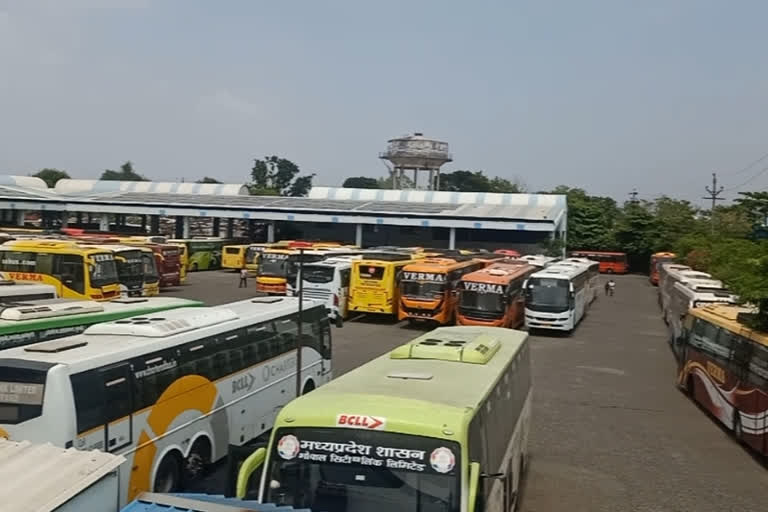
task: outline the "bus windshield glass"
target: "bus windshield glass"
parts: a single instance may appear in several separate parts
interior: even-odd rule
[[[430,300],[442,297],[445,290],[445,282],[434,282],[406,281],[402,281],[402,294],[407,297],[422,298]]]
[[[526,306],[528,309],[549,312],[562,312],[568,310],[570,306],[569,281],[566,279],[542,278],[530,278],[526,291]]]
[[[267,481],[265,502],[302,507],[330,512],[392,512],[456,512],[460,510],[460,446],[455,442],[412,435],[352,429],[295,428],[279,430],[276,435]]]
[[[287,254],[274,254],[266,253],[261,255],[258,271],[259,275],[274,277],[286,277],[287,272],[288,256]]]
[[[469,310],[493,313],[502,313],[504,309],[504,304],[503,295],[498,293],[482,293],[474,291],[464,290],[461,293],[460,308]]]
[[[141,281],[144,271],[144,267],[140,251],[125,251],[120,253],[116,259],[116,266],[118,274],[121,280],[132,280],[138,277],[138,280]]]
[[[317,265],[307,265],[303,267],[303,280],[312,283],[320,284],[329,283],[334,279],[334,268],[332,267]]]
[[[150,282],[154,282],[158,280],[159,276],[155,258],[153,254],[147,253],[142,254],[143,263],[143,267],[144,277],[145,281]]]
[[[91,285],[95,287],[100,287],[118,283],[117,269],[112,254],[97,254],[92,257],[92,262],[90,265],[90,277]]]

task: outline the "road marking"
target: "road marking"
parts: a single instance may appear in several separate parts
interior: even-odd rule
[[[588,370],[600,373],[604,373],[613,375],[622,376],[626,375],[626,372],[622,370],[613,368],[605,367],[581,366],[577,366],[576,368]]]

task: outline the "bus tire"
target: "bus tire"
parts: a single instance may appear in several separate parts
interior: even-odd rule
[[[302,391],[302,396],[314,390],[316,387],[313,380],[309,380],[304,386],[303,390]]]
[[[685,384],[685,393],[691,398],[695,400],[695,386],[694,377],[691,373],[687,377]]]
[[[174,451],[165,455],[158,466],[155,476],[153,487],[153,492],[162,493],[166,493],[175,492],[181,489],[182,478],[181,457],[178,452]]]
[[[344,321],[342,315],[338,313],[337,314],[335,318],[335,326],[338,328],[342,328],[343,326]]]
[[[184,478],[185,482],[194,481],[200,478],[204,475],[207,468],[211,462],[211,458],[212,450],[210,442],[207,437],[202,436],[195,441],[189,454],[184,461]]]
[[[734,416],[732,428],[734,436],[739,443],[744,443],[743,434],[743,430],[740,417],[740,413],[738,411],[734,411]]]
[[[196,272],[198,269],[198,265],[195,261],[195,263],[192,263],[191,267],[190,265],[190,271],[192,272]]]

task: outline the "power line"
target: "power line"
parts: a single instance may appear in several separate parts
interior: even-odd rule
[[[727,191],[731,190],[738,189],[749,183],[763,174],[767,171],[768,171],[768,166],[766,166],[757,173],[738,185],[724,189]]]
[[[749,170],[759,163],[768,158],[768,153],[766,153],[756,160],[752,162],[743,168],[739,170],[731,173],[735,175],[740,174]]]

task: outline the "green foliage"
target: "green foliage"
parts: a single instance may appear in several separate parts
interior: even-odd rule
[[[131,161],[127,161],[120,167],[120,171],[116,171],[107,169],[101,174],[100,180],[121,181],[150,181],[149,179],[136,172]]]
[[[746,214],[753,223],[758,223],[765,224],[768,219],[768,192],[762,191],[758,191],[756,192],[740,192],[741,197],[735,200],[738,205],[743,208]]]
[[[61,170],[53,168],[44,168],[31,176],[37,177],[43,180],[49,188],[53,188],[57,182],[61,179],[69,179],[70,177],[66,171]]]
[[[392,189],[393,179],[391,175],[386,178],[380,178],[377,180],[379,187],[377,188],[386,189]],[[410,189],[414,187],[414,183],[411,179],[404,175],[402,175],[401,182],[402,188],[406,189]]]
[[[608,197],[590,196],[583,189],[564,186],[558,186],[550,193],[567,195],[568,213],[568,250],[618,250],[615,236],[615,224],[620,212],[614,200]]]
[[[222,184],[222,182],[214,178],[213,178],[206,176],[196,181],[196,183],[203,184]]]
[[[490,179],[481,171],[458,170],[450,173],[444,173],[440,175],[440,190],[446,191],[471,192],[519,193],[523,191],[523,187],[519,184],[503,178],[497,177]]]
[[[345,180],[342,185],[343,188],[377,189],[380,188],[379,183],[375,178],[368,177],[362,176],[357,177],[350,177]]]
[[[298,165],[288,159],[270,156],[263,159],[255,159],[251,174],[252,182],[248,185],[252,195],[306,196],[311,187],[314,174],[300,176],[300,169]]]

